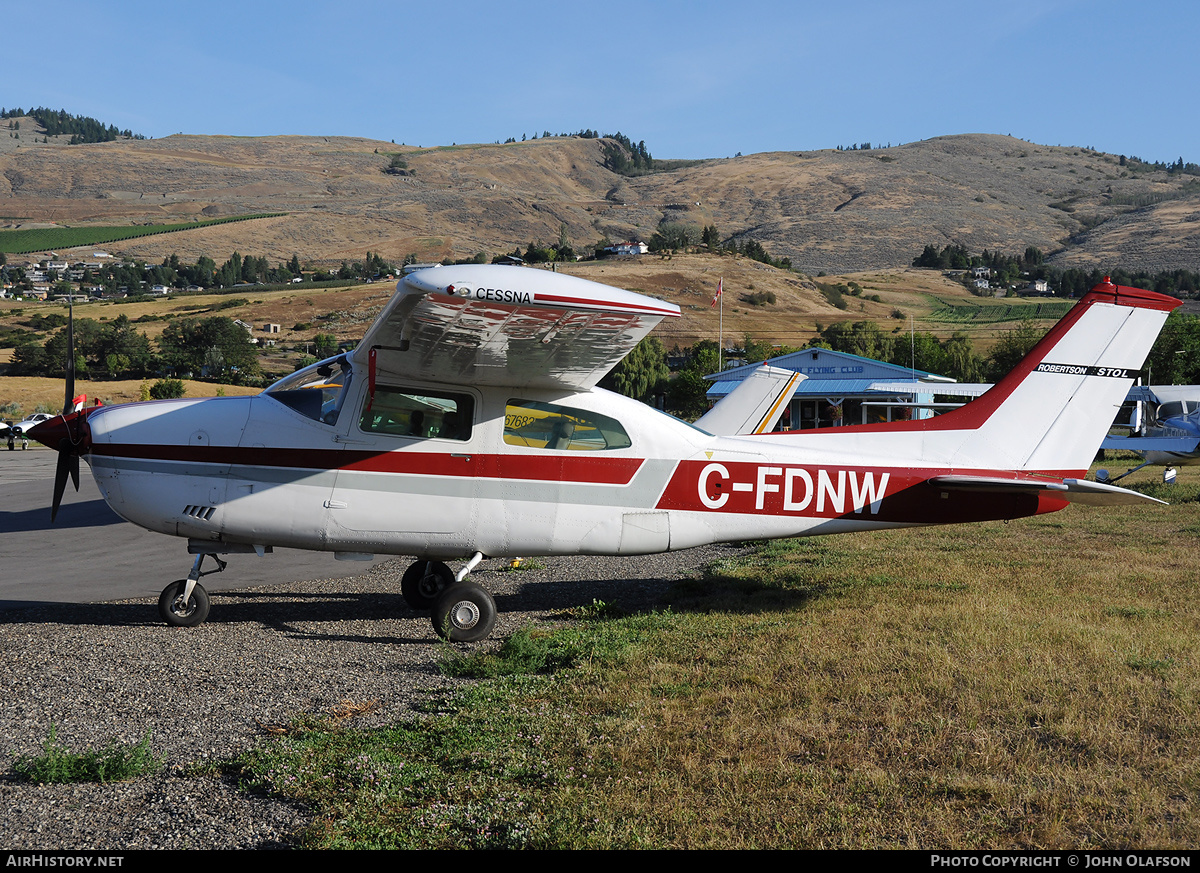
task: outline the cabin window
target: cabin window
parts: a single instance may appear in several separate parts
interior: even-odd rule
[[[265,394],[299,413],[317,421],[332,425],[336,423],[353,372],[345,355],[336,358],[323,361],[298,371],[280,380],[266,390]]]
[[[614,419],[593,412],[531,400],[513,399],[508,401],[505,418],[504,437],[505,444],[555,450],[576,451],[593,451],[626,448],[631,446],[630,438],[620,423]]]
[[[366,397],[360,419],[360,429],[367,432],[410,437],[419,439],[438,438],[465,441],[471,438],[474,404],[474,398],[467,394],[434,393],[416,389],[377,386],[373,397]]]

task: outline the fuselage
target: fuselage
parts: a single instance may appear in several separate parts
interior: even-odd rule
[[[467,555],[612,554],[654,553],[716,542],[1024,516],[1065,506],[1059,499],[1021,494],[998,496],[941,491],[927,481],[953,467],[954,439],[944,439],[944,466],[929,463],[930,434],[868,433],[852,437],[851,428],[758,437],[714,437],[635,401],[598,389],[577,393],[435,385],[380,386],[374,393],[348,370],[341,383],[237,397],[143,403],[100,409],[89,416],[91,469],[106,500],[120,516],[149,529],[201,541],[449,558]],[[324,392],[306,404],[303,391]],[[958,470],[998,472],[962,464]]]
[[[463,303],[472,285],[398,293],[357,351],[298,371],[257,396],[138,404],[89,411],[86,453],[104,497],[121,516],[147,528],[213,545],[267,546],[427,557],[652,553],[718,542],[1020,517],[1061,509],[1068,501],[1109,502],[1142,498],[1119,488],[1079,484],[1174,301],[1162,295],[1103,283],[1066,315],[1009,374],[979,399],[935,419],[755,436],[713,436],[622,396],[591,387],[604,349],[598,327],[607,324],[626,346],[647,326],[626,311],[659,305],[617,296],[607,304],[620,314],[570,313],[550,318]],[[74,432],[46,429],[49,445]]]

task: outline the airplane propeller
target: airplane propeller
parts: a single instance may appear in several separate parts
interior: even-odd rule
[[[66,366],[64,403],[61,417],[42,422],[30,429],[28,436],[58,451],[51,511],[51,522],[55,520],[69,477],[77,492],[80,486],[79,471],[79,456],[89,436],[86,422],[87,410],[75,411],[75,378],[76,374],[73,323],[73,303],[69,307],[67,331],[67,361]]]

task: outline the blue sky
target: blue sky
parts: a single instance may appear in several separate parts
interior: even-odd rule
[[[107,0],[61,0],[51,6],[11,2],[5,10],[5,60],[0,85],[0,106],[61,108],[157,138],[174,133],[352,135],[426,146],[591,129],[623,132],[661,158],[702,158],[781,150],[812,150],[856,143],[895,144],[947,134],[980,132],[1008,134],[1040,144],[1087,146],[1150,160],[1200,161],[1200,113],[1194,92],[1200,5],[1188,0],[1148,0],[1139,4],[1101,0],[903,0],[660,2],[603,5],[562,2],[385,2],[354,0],[332,3],[209,0],[193,4]]]

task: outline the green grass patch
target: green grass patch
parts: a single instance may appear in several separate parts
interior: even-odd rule
[[[18,758],[13,766],[14,775],[20,780],[40,784],[55,784],[88,782],[107,783],[129,780],[153,774],[161,768],[162,758],[151,752],[149,731],[138,744],[130,745],[113,744],[103,749],[76,753],[70,752],[57,743],[56,728],[52,725],[41,755]]]
[[[166,233],[170,233],[227,223],[282,216],[288,213],[265,213],[172,224],[125,226],[66,227],[25,230],[0,230],[0,252],[8,254],[20,254],[95,245]]]

